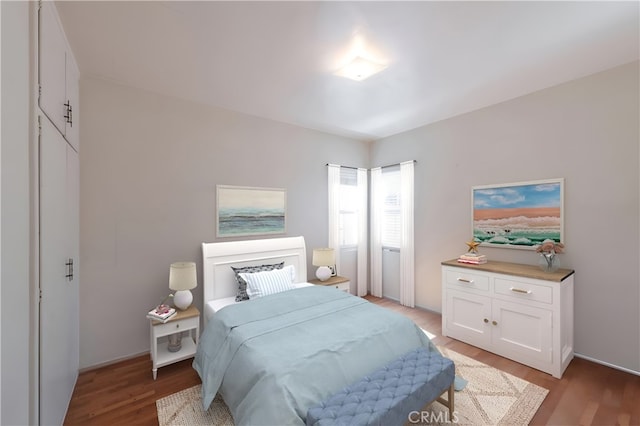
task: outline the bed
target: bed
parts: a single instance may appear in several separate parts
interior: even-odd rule
[[[206,410],[218,392],[229,407],[237,425],[305,425],[308,408],[409,351],[421,347],[436,350],[424,333],[408,318],[331,287],[306,284],[307,270],[306,246],[302,237],[202,244],[205,325],[193,365],[201,378],[203,406]],[[237,302],[238,286],[233,268],[248,268],[258,265],[281,265],[279,271],[291,271],[291,285],[287,290]],[[260,275],[273,276],[286,272],[263,271],[241,275],[252,280]]]

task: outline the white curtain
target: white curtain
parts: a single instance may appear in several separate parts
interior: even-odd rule
[[[368,239],[368,194],[367,169],[357,169],[358,206],[358,236],[357,259],[357,290],[356,292],[358,296],[365,296],[367,293]]]
[[[339,229],[340,217],[340,166],[329,163],[328,168],[328,247],[334,249],[336,266],[336,270],[340,272],[340,244],[339,237],[340,233]]]
[[[415,280],[414,257],[414,161],[408,161],[400,164],[400,174],[401,194],[400,198],[401,210],[401,236],[400,259],[400,303],[405,306],[411,307],[415,307]]]
[[[370,235],[371,241],[371,295],[378,297],[382,297],[382,218],[383,200],[381,196],[382,174],[382,169],[379,167],[371,169],[371,209],[370,214],[371,222],[370,227],[371,231]]]

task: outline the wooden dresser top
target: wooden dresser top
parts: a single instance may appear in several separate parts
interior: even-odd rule
[[[458,262],[457,259],[453,259],[441,262],[442,265],[469,269],[486,272],[490,272],[524,277],[549,281],[561,282],[576,272],[571,269],[558,269],[552,272],[546,272],[542,270],[536,265],[519,264],[515,263],[496,261],[487,261],[487,263],[479,265],[470,264]]]

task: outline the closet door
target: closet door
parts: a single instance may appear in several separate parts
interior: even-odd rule
[[[61,27],[53,2],[42,2],[41,8],[39,12],[39,38],[38,79],[40,87],[39,106],[61,133],[65,134],[67,109],[64,104],[68,102],[66,91],[66,39]]]
[[[40,396],[40,424],[62,424],[68,407],[78,374],[79,358],[79,294],[77,268],[78,258],[78,155],[46,117],[40,116],[41,131],[39,144],[40,190]]]
[[[76,64],[73,60],[71,53],[67,51],[66,60],[66,91],[67,101],[69,105],[67,112],[65,132],[65,137],[69,144],[77,151],[79,151],[79,71]]]

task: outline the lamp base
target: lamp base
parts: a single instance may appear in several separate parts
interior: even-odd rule
[[[177,352],[181,350],[181,347],[182,333],[180,332],[176,333],[175,333],[168,336],[168,351],[171,352]]]
[[[191,305],[193,300],[193,296],[190,290],[180,290],[175,292],[173,299],[174,304],[178,309],[185,310]]]
[[[327,266],[319,266],[316,272],[316,277],[321,281],[325,281],[329,279],[330,278],[332,273],[331,269]]]

